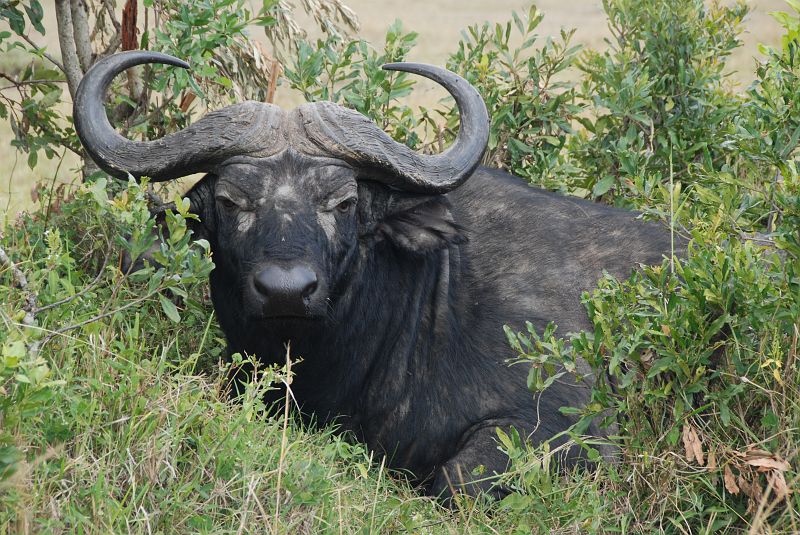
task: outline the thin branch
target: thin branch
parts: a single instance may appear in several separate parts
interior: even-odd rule
[[[107,265],[109,256],[107,255],[104,259],[103,263],[96,277],[86,286],[78,292],[73,295],[53,303],[37,308],[34,312],[34,314],[38,314],[44,311],[60,306],[69,302],[84,294],[97,285],[104,274],[104,271]]]
[[[19,36],[21,37],[29,44],[37,50],[37,52],[41,52],[43,56],[56,66],[60,70],[65,73],[65,69],[61,62],[60,62],[46,52],[44,52],[42,48],[33,41],[27,35],[23,34]]]
[[[90,34],[87,9],[84,0],[70,0],[73,34],[73,40],[75,44],[76,54],[78,58],[81,68],[84,73],[91,67],[93,53],[91,43],[89,39]]]
[[[76,91],[82,77],[82,73],[75,46],[72,20],[70,4],[70,0],[55,0],[56,15],[58,30],[59,43],[64,64],[64,72],[66,76],[70,93],[74,100]]]
[[[57,80],[39,79],[19,81],[14,79],[12,76],[4,72],[0,71],[0,77],[9,81],[14,85],[7,86],[0,88],[0,92],[10,89],[19,88],[19,86],[40,84],[59,83],[64,83],[66,80]]]
[[[40,84],[59,83],[66,83],[66,80],[60,80],[38,79],[33,79],[35,80],[30,80],[15,82],[11,85],[2,87],[0,87],[0,92],[10,89],[18,88],[19,86]],[[0,77],[7,78],[4,76],[0,75]]]
[[[75,324],[66,326],[54,331],[52,335],[58,335],[76,329],[105,318],[139,304],[153,297],[159,291],[155,291],[129,302],[117,308],[94,316],[88,319]]]
[[[107,13],[111,22],[117,32],[121,31],[121,23],[117,19],[114,10],[114,5],[108,0],[103,0],[103,6]]]
[[[110,41],[108,45],[101,54],[101,57],[105,57],[115,53],[120,46],[121,45],[122,37],[121,31],[117,31]]]
[[[20,288],[25,296],[25,304],[23,307],[25,314],[22,320],[23,325],[30,326],[35,324],[36,300],[36,295],[29,290],[27,278],[23,272],[13,263],[1,245],[0,247],[0,264],[7,265],[10,269],[15,282],[18,288]]]
[[[69,325],[53,331],[37,346],[35,347],[36,351],[39,351],[54,338],[67,332],[84,326],[99,320],[113,315],[121,311],[136,305],[149,299],[154,295],[158,293],[158,289],[144,296],[131,301],[120,307],[94,316],[88,319],[75,324]]]
[[[52,207],[53,201],[53,197],[55,188],[55,184],[62,165],[64,161],[64,157],[66,152],[66,147],[62,152],[61,157],[59,161],[51,182],[44,222],[44,228],[47,229]]]

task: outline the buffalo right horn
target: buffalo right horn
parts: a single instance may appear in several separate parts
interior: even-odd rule
[[[450,147],[440,154],[428,155],[417,153],[405,145],[394,141],[374,123],[361,114],[329,102],[319,102],[302,106],[297,110],[303,118],[305,133],[312,142],[332,156],[342,158],[361,168],[377,172],[368,176],[374,180],[384,182],[403,190],[424,193],[445,193],[456,188],[469,178],[480,162],[489,140],[490,125],[486,106],[480,94],[469,82],[452,72],[436,66],[413,63],[393,63],[383,65],[383,69],[408,72],[428,78],[443,86],[453,96],[460,115],[460,125],[456,139]]]
[[[208,114],[185,129],[153,141],[138,142],[126,139],[114,130],[108,119],[103,103],[107,89],[114,77],[128,68],[145,63],[157,63],[189,68],[187,63],[172,56],[150,51],[128,51],[107,57],[97,62],[84,76],[77,91],[73,109],[75,129],[88,154],[103,170],[119,178],[125,178],[129,173],[137,178],[147,176],[156,181],[164,181],[199,172],[209,172],[219,163],[232,156],[279,151],[284,143],[281,131],[285,113],[276,106],[254,102],[236,104]]]

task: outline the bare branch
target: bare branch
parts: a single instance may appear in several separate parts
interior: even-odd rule
[[[274,103],[274,97],[277,86],[278,77],[280,73],[281,69],[280,63],[276,60],[272,60],[270,71],[270,80],[266,97],[265,102],[270,103]]]
[[[108,15],[110,20],[116,31],[121,31],[121,24],[117,19],[114,11],[114,7],[113,3],[108,0],[103,0],[103,6],[105,10]]]
[[[28,281],[25,275],[11,260],[4,249],[0,245],[0,264],[6,265],[10,268],[15,284],[24,292],[26,304],[22,307],[25,313],[21,323],[28,326],[34,325],[35,321],[36,303],[36,295],[28,289]]]
[[[35,310],[34,313],[37,314],[50,309],[60,306],[69,302],[84,294],[99,284],[103,276],[109,257],[106,256],[98,273],[91,283],[90,283],[78,292],[68,297],[58,301],[41,307]]]
[[[100,320],[137,305],[151,298],[158,293],[158,291],[154,291],[127,303],[113,310],[99,314],[78,323],[66,326],[56,330],[42,343],[43,347],[53,336],[62,334]]]
[[[60,62],[46,52],[42,52],[42,55],[52,63],[60,70],[65,73],[64,67]],[[34,42],[26,35],[22,33],[21,37],[30,45],[35,48],[38,52],[42,50],[42,48]]]
[[[74,100],[76,91],[82,77],[82,73],[75,46],[74,36],[70,4],[70,0],[55,0],[56,15],[60,48],[61,50],[64,67],[64,72],[66,76],[70,93]]]
[[[90,35],[88,20],[88,11],[84,0],[71,0],[70,4],[73,30],[73,39],[75,44],[76,52],[82,71],[85,72],[91,67],[93,53],[91,43],[89,39]]]
[[[101,57],[105,57],[115,53],[120,46],[121,45],[122,37],[121,31],[117,31],[113,38],[110,40],[109,44],[101,54]]]
[[[21,81],[17,80],[10,75],[4,72],[0,71],[0,77],[9,81],[14,85],[4,86],[6,87],[0,87],[0,92],[15,88],[19,89],[21,87],[19,86],[42,84],[61,83],[65,83],[65,80],[57,80],[39,79],[25,80]]]

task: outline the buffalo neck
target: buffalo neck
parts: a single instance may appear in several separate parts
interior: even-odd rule
[[[380,242],[361,252],[348,281],[332,299],[332,309],[327,321],[268,322],[260,324],[240,321],[230,306],[215,298],[215,305],[232,351],[254,354],[266,363],[282,363],[289,343],[294,365],[293,394],[305,413],[313,413],[319,422],[326,423],[336,418],[346,428],[357,429],[395,407],[384,406],[383,400],[398,400],[411,391],[433,373],[431,368],[440,369],[459,342],[452,334],[458,332],[456,315],[451,312],[452,298],[459,283],[460,263],[459,246],[454,245],[425,255],[414,255],[399,251],[386,242]],[[216,293],[212,273],[212,296]]]

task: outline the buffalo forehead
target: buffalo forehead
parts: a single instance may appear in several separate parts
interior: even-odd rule
[[[329,158],[312,157],[298,154],[291,151],[286,151],[267,158],[251,158],[235,157],[222,166],[219,174],[221,187],[232,186],[251,201],[262,205],[267,199],[286,202],[303,202],[309,200],[318,200],[326,197],[340,189],[355,190],[355,172],[342,161]]]

